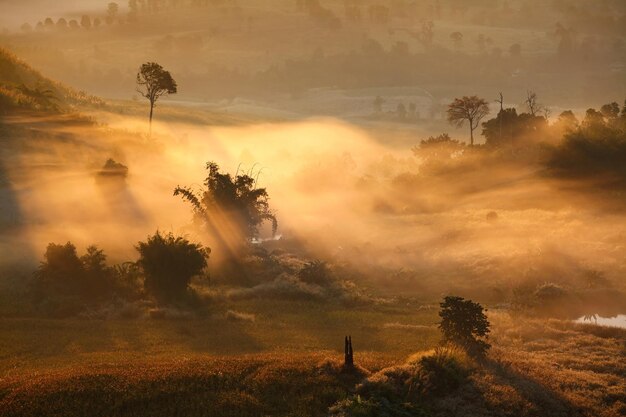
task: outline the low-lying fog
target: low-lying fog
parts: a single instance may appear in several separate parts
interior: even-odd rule
[[[178,123],[156,124],[153,141],[128,132],[145,131],[145,121],[118,116],[99,115],[111,128],[63,129],[51,123],[48,130],[57,130],[55,140],[40,139],[17,155],[4,157],[6,205],[14,201],[12,210],[2,210],[20,221],[23,227],[4,235],[2,245],[3,261],[19,255],[39,261],[47,243],[73,241],[80,249],[94,243],[104,249],[114,262],[137,259],[133,246],[157,229],[185,234],[194,239],[204,239],[191,226],[191,207],[171,194],[177,185],[200,189],[205,175],[205,162],[214,161],[231,174],[245,171],[258,178],[258,185],[267,189],[280,224],[278,233],[285,239],[301,241],[315,256],[348,263],[376,277],[377,272],[394,285],[408,285],[416,291],[472,286],[475,281],[494,288],[530,279],[539,282],[555,282],[598,270],[610,280],[626,273],[626,220],[622,212],[607,209],[600,197],[583,197],[563,184],[542,175],[538,168],[477,159],[472,170],[449,176],[418,177],[420,161],[407,149],[391,148],[372,133],[333,119],[316,119],[300,122],[227,127],[203,127]],[[109,157],[129,167],[127,180],[101,180],[97,174]],[[16,245],[16,232],[25,246]]]

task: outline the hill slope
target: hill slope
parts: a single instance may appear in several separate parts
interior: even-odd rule
[[[15,109],[24,109],[49,112],[56,112],[78,104],[102,104],[102,101],[83,92],[76,91],[58,82],[48,79],[6,49],[0,48],[0,114],[6,114]]]

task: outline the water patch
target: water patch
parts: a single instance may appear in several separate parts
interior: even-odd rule
[[[626,328],[626,314],[620,314],[615,316],[609,317],[603,317],[596,315],[589,315],[583,316],[575,320],[575,322],[580,323],[590,323],[605,326],[613,327]]]

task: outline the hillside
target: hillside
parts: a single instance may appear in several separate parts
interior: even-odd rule
[[[0,114],[5,114],[14,109],[23,109],[50,112],[55,112],[79,104],[102,104],[101,100],[70,88],[60,83],[47,78],[4,48],[0,48]]]

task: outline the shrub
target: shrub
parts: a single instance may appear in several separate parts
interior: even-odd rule
[[[141,256],[138,262],[144,272],[145,278],[144,284],[146,290],[162,301],[171,301],[179,298],[185,294],[191,280],[195,276],[199,275],[207,265],[210,249],[206,248],[199,244],[194,244],[181,237],[176,237],[172,234],[162,235],[157,231],[155,235],[148,237],[147,242],[139,242],[136,248]]]
[[[318,260],[314,260],[316,261],[307,262],[303,267],[298,273],[298,278],[302,281],[308,284],[313,284],[321,286],[325,286],[332,282],[333,280],[332,274],[328,266],[325,262]]]
[[[440,304],[440,308],[439,315],[442,319],[439,326],[443,334],[444,341],[458,345],[472,355],[483,356],[490,345],[486,342],[477,338],[487,337],[490,325],[484,313],[481,305],[470,300],[466,300],[461,297],[452,296],[444,297],[444,302]]]
[[[566,290],[558,284],[550,283],[544,283],[535,290],[534,295],[539,303],[549,303],[564,298],[567,294]]]
[[[464,383],[469,375],[471,367],[471,363],[464,351],[454,346],[450,345],[436,348],[434,354],[422,357],[419,361],[419,369],[417,379],[417,386],[421,395],[443,395],[456,389]]]

